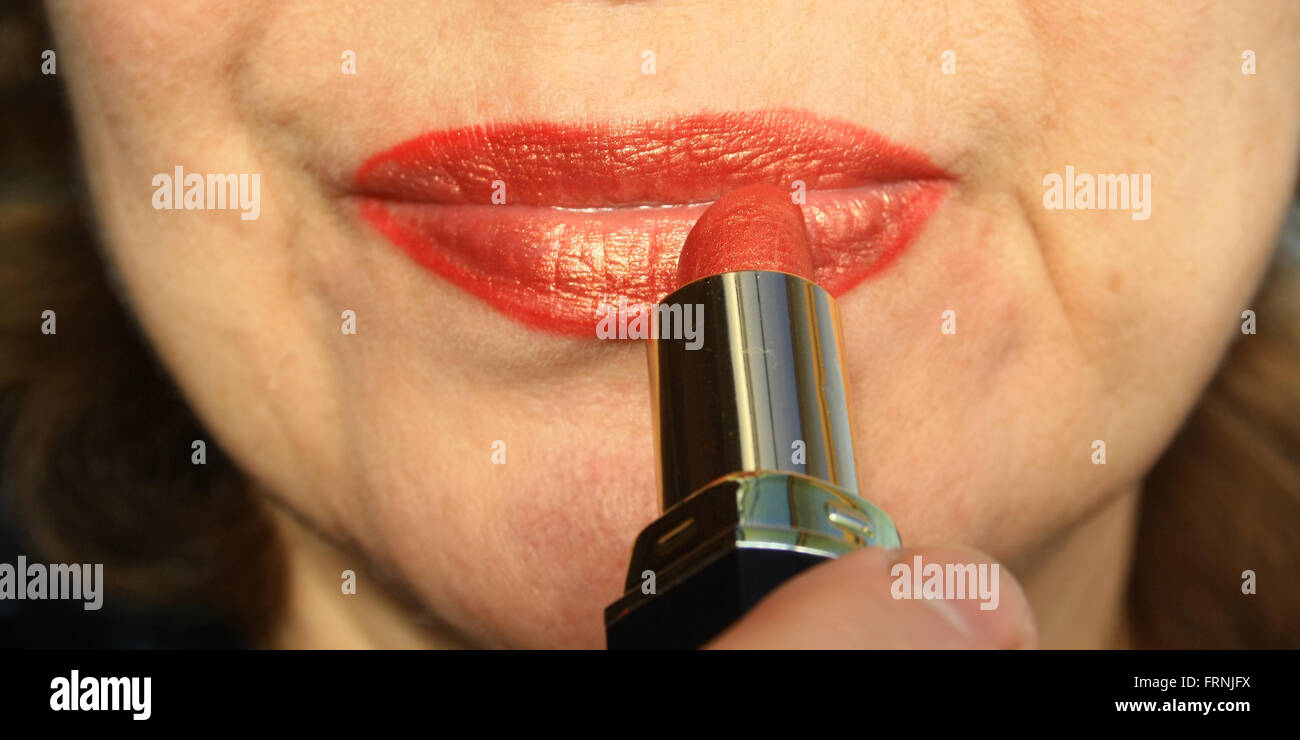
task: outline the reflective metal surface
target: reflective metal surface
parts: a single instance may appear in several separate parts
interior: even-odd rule
[[[881,510],[860,497],[816,480],[792,474],[768,473],[737,478],[736,502],[738,511],[737,546],[742,547],[785,549],[832,557],[866,546],[901,547],[901,541],[892,520]]]
[[[687,498],[643,530],[635,543],[626,587],[633,590],[646,570],[654,571],[663,583],[669,583],[700,566],[701,561],[732,548],[782,550],[829,558],[866,546],[901,547],[900,537],[891,517],[870,502],[822,481],[796,474],[767,472],[728,476]]]
[[[693,350],[685,337],[652,339],[649,355],[656,421],[662,509],[666,511],[696,491],[728,475],[745,472],[786,471],[816,478],[853,494],[858,488],[848,410],[850,406],[842,365],[839,317],[834,300],[825,290],[806,279],[778,272],[742,271],[714,276],[687,284],[664,299],[663,304],[703,305],[702,345]],[[657,325],[651,337],[666,335]]]
[[[829,293],[808,280],[778,272],[740,271],[692,282],[666,297],[662,304],[682,306],[676,315],[695,315],[693,304],[704,306],[696,337],[658,325],[658,316],[673,317],[672,312],[655,313],[650,352],[663,514],[639,534],[634,546],[623,596],[604,612],[609,647],[698,647],[714,637],[780,584],[822,561],[868,546],[901,547],[901,539],[890,517],[859,496],[837,308]]]

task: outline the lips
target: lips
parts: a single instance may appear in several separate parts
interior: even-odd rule
[[[947,193],[953,179],[923,156],[860,127],[795,111],[779,110],[748,113],[706,114],[660,120],[578,124],[539,123],[479,126],[427,133],[372,156],[356,172],[355,183],[361,216],[418,264],[528,326],[548,332],[592,337],[603,304],[656,302],[675,288],[678,257],[690,228],[711,202],[730,190],[756,183],[769,183],[801,196],[812,249],[814,280],[837,296],[894,264]]]

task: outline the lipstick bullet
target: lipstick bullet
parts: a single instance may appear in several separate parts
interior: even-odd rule
[[[698,648],[725,629],[774,588],[809,567],[864,546],[900,547],[897,530],[887,514],[859,496],[839,316],[834,297],[811,280],[812,264],[802,214],[785,193],[771,185],[755,185],[731,192],[712,205],[692,230],[679,262],[679,288],[664,299],[664,305],[703,306],[702,340],[691,344],[656,325],[648,342],[662,515],[640,533],[634,544],[623,597],[605,609],[608,648]]]

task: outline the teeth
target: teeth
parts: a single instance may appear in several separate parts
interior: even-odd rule
[[[597,213],[617,211],[640,210],[657,210],[701,207],[711,205],[714,201],[700,201],[696,202],[661,204],[636,204],[600,207],[575,207],[553,206],[554,210],[569,212],[586,213]]]

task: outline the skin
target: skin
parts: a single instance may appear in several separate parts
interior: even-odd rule
[[[601,609],[619,594],[633,536],[658,513],[644,348],[634,344],[556,338],[526,329],[417,267],[359,220],[340,186],[368,154],[425,131],[491,121],[673,116],[697,111],[794,107],[856,122],[925,153],[959,182],[898,265],[841,299],[862,491],[929,557],[969,561],[975,554],[928,546],[954,542],[1005,562],[1023,583],[1029,607],[1007,573],[1001,606],[926,634],[906,630],[920,604],[889,599],[884,553],[868,553],[822,567],[789,584],[720,642],[724,646],[805,646],[830,629],[837,645],[872,646],[885,622],[907,633],[895,645],[1033,645],[1032,607],[1044,647],[1098,646],[1122,641],[1121,601],[1139,484],[1207,383],[1263,272],[1294,187],[1300,135],[1300,7],[1292,1],[1182,4],[1141,0],[954,4],[733,2],[499,2],[358,4],[76,1],[50,3],[62,81],[68,87],[102,236],[134,312],[210,431],[265,493],[285,531],[294,579],[280,645],[444,644],[602,647]],[[154,211],[151,178],[180,164],[189,172],[261,172],[261,218],[242,222],[234,212]],[[1128,211],[1046,211],[1042,178],[1069,165],[1088,173],[1150,173],[1151,218],[1134,221]],[[339,595],[339,572],[359,572],[357,597]],[[357,75],[340,74],[342,49],[356,51]],[[340,333],[342,310],[357,312],[357,334]],[[493,440],[507,442],[507,464],[491,464]],[[1242,50],[1255,51],[1258,74],[1242,74]],[[644,49],[656,52],[656,75],[641,74]],[[940,332],[945,310],[956,311],[957,334]],[[1106,442],[1106,465],[1092,464],[1094,439]],[[944,50],[955,52],[956,74],[942,74]]]

